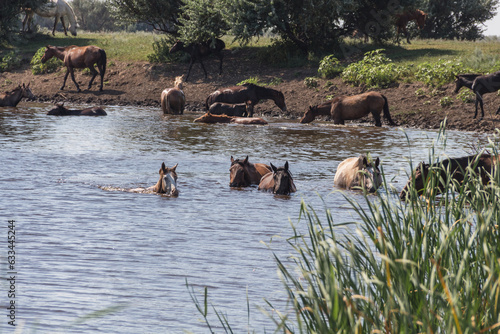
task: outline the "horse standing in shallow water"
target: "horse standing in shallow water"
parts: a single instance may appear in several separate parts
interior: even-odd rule
[[[93,107],[87,108],[80,110],[70,110],[63,106],[63,104],[58,104],[52,108],[47,114],[48,115],[59,116],[106,116],[107,114],[102,107]]]
[[[261,190],[273,192],[274,194],[281,195],[288,195],[293,192],[296,192],[296,187],[294,183],[293,178],[289,170],[288,161],[286,161],[284,167],[276,168],[272,163],[270,164],[272,171],[263,176],[259,184],[258,189]]]
[[[183,76],[179,76],[175,78],[174,88],[168,88],[164,90],[161,94],[161,106],[164,114],[183,114],[185,103],[185,97],[184,93],[182,89],[183,80]]]
[[[207,57],[212,53],[216,55],[220,60],[219,71],[219,75],[223,74],[222,73],[222,69],[223,55],[222,51],[225,47],[225,43],[219,39],[215,39],[213,44],[211,40],[201,43],[192,43],[186,46],[184,44],[182,41],[177,41],[172,47],[169,51],[169,53],[174,53],[179,51],[183,51],[187,52],[190,56],[190,62],[188,72],[185,81],[187,81],[193,64],[197,61],[199,62],[203,70],[205,75],[205,80],[207,77],[207,72],[203,64],[202,60]]]
[[[230,179],[229,187],[247,187],[254,184],[256,185],[260,183],[261,178],[268,173],[271,172],[271,167],[265,164],[261,163],[250,163],[248,155],[244,160],[238,159],[234,159],[231,155]]]
[[[54,36],[58,20],[60,19],[64,30],[64,34],[67,36],[66,26],[64,22],[64,17],[66,16],[70,23],[68,29],[74,37],[77,35],[76,29],[77,27],[77,23],[76,16],[71,6],[64,0],[49,0],[48,2],[35,9],[25,9],[26,16],[23,21],[23,32],[26,26],[26,31],[29,32],[31,31],[31,22],[35,13],[40,16],[45,17],[54,17],[55,19],[53,30],[52,33]]]
[[[218,102],[230,103],[234,104],[241,103],[248,103],[251,107],[249,116],[253,117],[253,106],[263,100],[271,99],[282,111],[286,112],[287,110],[283,93],[280,91],[269,88],[259,86],[251,83],[248,83],[243,85],[221,89],[210,94],[207,98],[205,104],[207,111],[213,103]]]
[[[353,120],[361,118],[371,113],[374,117],[376,126],[381,126],[381,122],[380,115],[383,110],[384,116],[390,125],[395,125],[390,115],[387,98],[383,95],[377,92],[368,92],[362,94],[351,96],[340,96],[332,100],[316,106],[310,106],[300,121],[300,123],[308,123],[313,121],[316,116],[325,115],[329,115],[333,118],[334,124],[345,124],[344,120]]]
[[[478,112],[478,104],[480,105],[481,111],[481,116],[479,120],[482,120],[484,116],[484,112],[483,101],[482,95],[500,90],[500,71],[498,71],[488,75],[472,74],[461,74],[456,76],[455,85],[456,83],[455,92],[456,93],[464,86],[471,89],[474,93],[476,97],[475,104],[475,109],[474,120],[477,116]],[[496,110],[496,114],[500,114],[500,107]]]
[[[79,86],[74,77],[74,68],[88,68],[92,74],[92,77],[88,85],[88,89],[90,89],[94,80],[98,73],[94,66],[96,64],[99,71],[101,82],[99,90],[103,91],[103,80],[106,69],[106,54],[104,50],[96,46],[87,46],[79,47],[75,46],[59,47],[48,45],[44,54],[41,60],[42,63],[44,63],[53,57],[55,57],[63,61],[67,69],[64,79],[63,84],[59,90],[63,90],[69,73],[77,89],[77,92],[81,92]]]
[[[380,174],[379,165],[380,161],[379,158],[369,163],[365,155],[361,155],[358,157],[349,158],[341,162],[337,168],[334,179],[334,185],[338,187],[350,189],[360,188],[368,191],[369,192],[374,192],[379,188],[382,183],[382,179]]]
[[[413,20],[416,22],[420,30],[423,29],[427,15],[426,13],[417,9],[413,10],[409,10],[404,12],[400,14],[396,14],[396,19],[395,23],[397,30],[397,42],[399,45],[399,36],[401,31],[404,33],[407,39],[407,43],[411,45],[408,32],[406,27],[408,23]]]
[[[29,87],[30,83],[26,86],[23,82],[22,86],[20,85],[12,90],[4,92],[5,93],[0,93],[0,107],[16,107],[20,100],[24,97],[28,99],[34,99],[35,97],[31,91]]]

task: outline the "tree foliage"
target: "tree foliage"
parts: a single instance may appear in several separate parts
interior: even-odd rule
[[[4,0],[0,2],[0,42],[9,40],[13,35],[14,32],[19,30],[20,23],[19,22],[19,17],[21,12],[21,8],[33,8],[47,2],[47,0]]]
[[[113,31],[121,27],[115,24],[115,19],[112,17],[108,7],[102,0],[72,0],[71,4],[77,16],[78,22],[80,29],[88,31]]]
[[[183,41],[187,43],[196,42],[203,42],[212,39],[222,37],[230,28],[224,15],[225,7],[223,1],[201,0],[183,0],[184,4],[181,8],[182,14],[179,18],[179,27],[178,31]]]

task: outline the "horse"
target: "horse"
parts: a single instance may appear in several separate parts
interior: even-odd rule
[[[262,100],[272,99],[275,103],[282,111],[286,112],[287,110],[284,96],[282,92],[274,89],[263,87],[251,83],[247,83],[240,86],[231,87],[217,90],[209,95],[206,99],[205,106],[208,111],[211,105],[216,102],[233,103],[233,104],[240,103],[246,103],[252,106],[249,117],[253,117],[253,106],[260,102]]]
[[[248,125],[265,125],[269,123],[262,118],[254,117],[238,117],[223,115],[212,115],[209,111],[207,113],[195,119],[194,122],[199,122],[212,124],[215,123],[230,123]]]
[[[397,42],[399,45],[399,36],[402,30],[407,39],[407,43],[411,45],[408,32],[406,28],[408,22],[414,20],[417,24],[420,30],[424,27],[427,14],[421,10],[415,9],[409,10],[404,12],[400,14],[396,14],[396,19],[395,23],[397,30]]]
[[[98,73],[94,66],[96,64],[99,70],[101,81],[99,91],[103,91],[103,80],[106,69],[106,54],[104,50],[94,45],[80,47],[76,46],[59,47],[47,45],[46,50],[41,60],[42,63],[44,63],[53,57],[55,57],[63,61],[67,69],[64,79],[63,84],[59,90],[63,90],[69,73],[71,73],[71,77],[77,89],[77,92],[81,92],[79,86],[74,77],[74,68],[88,68],[92,74],[92,77],[88,85],[88,89],[90,89],[94,80]]]
[[[159,171],[160,176],[158,182],[153,186],[146,189],[147,191],[151,191],[156,193],[163,194],[173,197],[177,197],[179,195],[179,191],[177,187],[177,179],[178,179],[176,171],[178,164],[176,164],[170,168],[166,167],[164,162],[163,162]]]
[[[261,163],[250,163],[248,155],[244,160],[239,159],[235,159],[231,155],[230,178],[230,187],[247,187],[253,185],[258,185],[262,177],[271,171],[271,167],[265,164]]]
[[[162,91],[161,96],[161,106],[164,114],[183,114],[185,103],[186,102],[184,93],[182,89],[183,80],[183,76],[177,76],[174,83],[174,88],[168,88]]]
[[[253,105],[246,103],[233,104],[221,102],[216,102],[209,106],[208,113],[215,115],[221,115],[223,114],[229,116],[236,116],[245,117],[249,114],[253,114]]]
[[[68,29],[74,37],[77,35],[76,29],[77,27],[77,19],[72,7],[64,0],[51,0],[37,8],[32,9],[27,7],[25,10],[25,17],[23,21],[23,32],[25,29],[25,25],[27,25],[27,32],[31,31],[31,22],[35,13],[40,16],[45,17],[55,17],[55,21],[52,33],[54,36],[58,20],[60,19],[64,30],[64,34],[67,36],[66,26],[64,22],[64,16],[68,17],[70,23]]]
[[[383,110],[384,117],[389,123],[391,125],[396,125],[390,116],[387,98],[383,95],[377,92],[368,92],[352,96],[341,96],[316,106],[310,106],[301,119],[299,123],[308,123],[313,121],[317,115],[331,115],[335,124],[345,124],[344,120],[353,120],[361,118],[371,113],[374,117],[376,126],[381,126],[381,122],[380,115]]]
[[[106,116],[107,114],[102,107],[98,107],[96,106],[83,109],[70,110],[63,106],[63,104],[56,104],[52,109],[48,111],[47,115],[60,116]]]
[[[341,188],[352,189],[361,188],[371,193],[375,192],[382,185],[382,180],[379,168],[380,161],[378,157],[375,161],[368,162],[366,155],[360,155],[356,157],[347,158],[338,165],[334,179],[334,185]]]
[[[223,55],[222,51],[225,47],[225,43],[219,39],[215,39],[214,41],[210,40],[200,43],[190,43],[186,47],[182,41],[177,41],[172,47],[169,51],[169,53],[174,53],[179,51],[183,51],[187,52],[190,56],[190,62],[188,71],[186,77],[185,81],[187,81],[192,67],[194,63],[198,61],[200,63],[205,75],[205,80],[207,77],[207,72],[203,64],[202,60],[207,57],[211,54],[215,54],[219,58],[220,62],[219,69],[219,75],[223,74],[222,73],[222,69]]]
[[[490,177],[494,166],[498,163],[498,159],[489,154],[480,154],[463,157],[446,159],[440,162],[431,165],[421,162],[412,174],[400,194],[400,199],[405,200],[407,199],[410,187],[413,184],[416,190],[419,195],[423,194],[426,187],[430,186],[429,181],[430,174],[435,173],[439,173],[438,183],[433,190],[437,191],[438,195],[443,192],[443,187],[441,180],[447,181],[447,171],[451,173],[451,178],[459,182],[463,182],[466,169],[469,166],[480,175],[483,185],[485,185],[490,181]]]
[[[456,84],[454,93],[458,93],[461,87],[464,86],[471,89],[474,93],[476,97],[475,104],[475,113],[473,119],[477,118],[478,110],[478,104],[480,105],[481,111],[481,116],[479,120],[482,120],[484,116],[483,100],[482,95],[486,93],[490,93],[498,91],[500,88],[500,71],[498,71],[488,75],[472,74],[462,74],[456,76],[455,84]],[[500,106],[497,110],[496,114],[500,114]]]
[[[24,97],[30,100],[35,99],[35,97],[29,87],[30,83],[26,86],[23,82],[22,86],[20,85],[12,90],[10,91],[5,91],[4,93],[0,93],[0,107],[16,107],[20,100]]]
[[[276,168],[272,163],[270,164],[272,171],[263,176],[259,184],[258,190],[268,191],[278,195],[288,195],[293,192],[296,192],[296,187],[294,183],[292,175],[289,170],[288,161],[286,161],[283,167]]]

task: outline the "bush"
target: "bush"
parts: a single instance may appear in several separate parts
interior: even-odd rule
[[[442,108],[443,107],[447,107],[453,104],[453,102],[452,98],[451,98],[447,96],[446,96],[442,98],[441,98],[439,102]]]
[[[458,93],[456,98],[460,100],[464,103],[471,103],[475,101],[475,94],[469,89],[463,89]]]
[[[469,73],[474,72],[466,67],[461,61],[457,60],[440,60],[432,63],[426,62],[418,65],[415,72],[415,78],[423,83],[428,86],[435,87],[440,87],[444,85],[454,81],[456,74],[461,73]]]
[[[41,48],[37,50],[30,63],[32,69],[32,73],[35,75],[39,74],[50,73],[56,72],[63,64],[63,62],[57,58],[53,57],[44,64],[40,63],[45,51],[45,47],[41,47]]]
[[[304,79],[304,83],[307,88],[316,88],[318,85],[318,80],[316,78],[312,77],[307,77]]]
[[[324,78],[332,78],[338,75],[343,72],[343,68],[340,64],[339,60],[332,55],[330,55],[325,57],[320,61],[318,71],[319,75]]]
[[[0,62],[0,72],[3,72],[11,70],[17,67],[21,64],[21,58],[13,51],[11,51],[4,56]]]
[[[153,43],[153,52],[147,55],[148,61],[152,63],[164,63],[172,61],[180,61],[182,62],[189,61],[189,55],[183,52],[179,52],[172,54],[169,53],[170,47],[176,42],[172,39],[167,38],[163,38]]]

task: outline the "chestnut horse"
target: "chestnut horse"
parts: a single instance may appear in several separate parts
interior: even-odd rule
[[[254,184],[257,185],[260,181],[263,176],[271,171],[271,167],[265,164],[261,163],[250,163],[247,155],[244,160],[238,159],[234,159],[231,155],[230,178],[230,187],[247,187]]]
[[[379,165],[380,162],[378,157],[375,161],[368,162],[366,155],[360,155],[357,157],[348,158],[341,162],[337,168],[334,179],[334,185],[338,187],[349,189],[361,188],[366,190],[369,192],[374,192],[379,188],[382,183],[382,179],[380,174]]]
[[[158,182],[153,186],[146,189],[147,191],[151,191],[173,197],[177,197],[179,195],[179,191],[177,187],[177,179],[178,179],[176,171],[178,164],[177,164],[170,168],[166,167],[164,162],[163,162],[159,171],[160,176]]]
[[[183,80],[183,76],[177,76],[174,83],[174,88],[168,88],[164,90],[161,94],[161,106],[164,114],[183,114],[185,103],[186,102],[184,93],[182,89]]]
[[[20,85],[12,90],[4,92],[5,93],[0,93],[0,107],[16,107],[20,100],[24,97],[28,99],[34,99],[35,97],[31,91],[29,87],[30,83],[26,86],[23,82],[22,86]]]
[[[246,103],[252,106],[249,116],[253,117],[253,106],[260,102],[260,100],[265,100],[269,99],[273,100],[278,107],[283,111],[286,112],[287,110],[283,93],[280,91],[269,88],[259,86],[251,83],[247,83],[240,86],[231,87],[217,90],[209,95],[206,100],[205,106],[208,111],[212,103],[219,102],[230,103],[234,104],[239,103]]]
[[[463,86],[471,89],[474,93],[476,97],[475,104],[475,109],[474,120],[477,116],[478,112],[478,105],[480,106],[482,114],[480,120],[482,120],[484,116],[483,98],[481,97],[486,93],[491,93],[500,90],[500,71],[498,71],[488,75],[470,74],[465,74],[457,75],[455,82],[456,86],[455,89],[455,93],[458,93],[459,89]],[[496,114],[500,113],[500,107],[496,110]]]
[[[481,176],[482,182],[485,186],[490,181],[490,177],[493,171],[493,167],[498,163],[492,155],[488,154],[482,154],[456,158],[446,159],[440,162],[430,165],[423,162],[417,167],[410,177],[407,183],[401,192],[400,195],[401,200],[406,200],[409,195],[409,188],[413,185],[419,195],[423,194],[426,187],[432,185],[428,182],[432,173],[439,173],[439,177],[437,177],[437,183],[434,189],[438,194],[443,192],[443,185],[441,180],[446,181],[447,179],[447,171],[451,173],[451,178],[459,182],[463,182],[466,170],[469,166],[477,173]]]
[[[396,14],[396,19],[395,23],[397,30],[397,42],[399,45],[399,36],[401,31],[404,33],[407,39],[407,43],[411,45],[408,32],[406,28],[408,22],[414,20],[417,24],[420,30],[423,29],[427,15],[426,13],[417,9],[413,10],[409,10],[404,12],[400,14]]]
[[[208,111],[210,114],[217,115],[221,115],[223,114],[229,116],[236,116],[245,117],[249,114],[253,114],[253,105],[245,103],[233,104],[221,102],[214,102],[210,107]]]
[[[107,114],[102,107],[91,107],[80,110],[79,109],[75,110],[70,110],[63,106],[63,104],[57,104],[57,105],[52,108],[52,109],[48,111],[47,115],[62,116],[106,116]]]
[[[76,46],[58,47],[48,45],[42,58],[41,62],[44,63],[53,57],[55,57],[63,61],[67,69],[64,79],[63,84],[59,90],[63,90],[69,73],[71,73],[71,77],[77,89],[77,93],[81,91],[78,84],[75,79],[74,74],[74,68],[88,68],[92,74],[92,77],[88,85],[88,89],[90,89],[94,80],[98,73],[93,65],[97,64],[101,80],[100,91],[103,91],[103,80],[106,69],[106,54],[104,50],[96,46],[86,46],[80,47]]]
[[[269,123],[262,118],[254,117],[236,117],[224,115],[212,115],[209,111],[207,113],[195,119],[194,122],[211,123],[209,124],[218,123],[230,123],[248,125],[265,125]]]
[[[177,41],[172,47],[169,51],[169,53],[174,53],[179,51],[183,51],[187,52],[190,56],[190,62],[188,72],[186,76],[185,81],[187,81],[192,67],[194,62],[198,61],[200,63],[205,75],[205,78],[207,78],[207,72],[203,64],[202,60],[207,57],[212,53],[216,55],[220,60],[219,71],[219,75],[223,74],[222,73],[222,69],[223,55],[222,51],[225,47],[225,43],[219,39],[215,39],[213,44],[211,40],[201,43],[192,43],[186,46],[184,44],[182,41]]]
[[[31,31],[31,22],[35,13],[40,16],[45,17],[54,17],[55,19],[53,30],[51,34],[55,35],[56,26],[60,18],[64,31],[64,33],[67,37],[67,33],[66,26],[64,20],[65,15],[67,17],[70,23],[68,29],[74,37],[77,35],[76,29],[77,27],[77,19],[72,7],[64,0],[49,0],[49,1],[34,9],[29,8],[25,8],[25,17],[23,21],[23,32],[26,25],[26,31],[29,32]]]
[[[374,117],[376,126],[381,126],[381,122],[380,115],[383,110],[384,117],[389,123],[391,125],[395,125],[390,115],[387,98],[383,95],[377,92],[369,92],[352,96],[341,96],[316,106],[310,106],[300,121],[300,123],[308,123],[313,121],[316,116],[325,115],[331,115],[335,124],[345,124],[344,120],[353,120],[361,118],[371,113]]]
[[[276,168],[272,163],[270,164],[272,171],[263,176],[259,184],[258,189],[271,192],[278,195],[288,195],[293,192],[296,192],[296,187],[294,183],[293,178],[289,170],[288,161],[286,161],[283,167]]]

